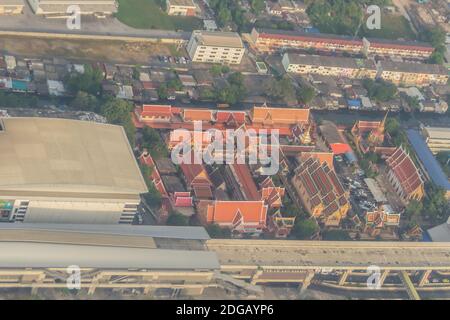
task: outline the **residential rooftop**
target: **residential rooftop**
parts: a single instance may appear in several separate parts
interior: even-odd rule
[[[195,36],[196,36],[198,40],[200,45],[210,46],[225,47],[240,48],[244,48],[242,40],[238,33],[232,32],[225,32],[203,31],[198,30],[193,32]]]
[[[364,59],[360,59],[341,57],[333,57],[313,55],[307,55],[287,53],[290,64],[309,65],[313,66],[332,67],[344,68],[355,69],[369,69],[376,70],[376,65],[372,60]]]
[[[383,71],[401,72],[406,73],[434,74],[441,75],[449,75],[448,69],[441,65],[433,64],[415,63],[401,62],[385,61],[381,61],[380,63]]]

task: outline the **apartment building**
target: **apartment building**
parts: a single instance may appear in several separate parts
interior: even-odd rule
[[[115,125],[101,124],[84,121],[44,118],[2,118],[0,122],[0,194],[0,221],[9,222],[76,223],[100,223],[111,224],[132,222],[140,202],[140,195],[148,191],[123,128]]]
[[[23,12],[24,4],[24,0],[0,0],[0,15],[9,15],[22,14]]]
[[[435,154],[441,151],[450,151],[450,128],[442,127],[421,127],[421,131],[430,150]]]
[[[311,34],[303,32],[267,29],[254,28],[251,33],[252,44],[261,52],[270,52],[282,49],[314,49],[320,51],[336,51],[358,53],[362,52],[363,46],[362,41],[357,39],[355,41],[352,37],[320,34]]]
[[[348,36],[344,36],[328,34],[321,34],[292,31],[283,31],[272,29],[254,28],[251,33],[251,40],[252,44],[258,51],[265,52],[270,52],[285,49],[293,49],[304,50],[313,49],[320,52],[344,52],[352,54],[358,54],[362,53],[370,55],[389,56],[395,56],[407,58],[426,59],[430,57],[434,49],[430,44],[413,41],[396,41],[380,39],[362,38],[356,38]]]
[[[233,32],[224,32],[202,31],[193,31],[192,35],[188,44],[187,49],[189,55],[194,62],[214,63],[235,64],[240,64],[245,52],[245,49],[242,40],[238,34]]]
[[[398,85],[413,86],[427,86],[433,84],[445,85],[449,78],[449,71],[444,66],[433,64],[409,63],[403,62],[381,61],[379,65],[379,71],[378,76],[382,79]]]
[[[286,72],[300,74],[317,74],[325,76],[343,77],[357,79],[368,78],[375,79],[377,74],[377,68],[373,60],[338,57],[334,57],[311,55],[306,55],[289,53],[285,53],[282,59],[282,63],[286,71]]]
[[[197,11],[197,8],[193,0],[166,0],[166,2],[167,14],[173,16],[195,16]]]
[[[81,14],[86,15],[94,15],[100,17],[108,16],[112,15],[118,11],[118,4],[116,0],[27,0],[34,13],[38,15],[43,15],[49,17],[64,17],[68,15],[68,10],[70,6],[78,6],[81,10]]]

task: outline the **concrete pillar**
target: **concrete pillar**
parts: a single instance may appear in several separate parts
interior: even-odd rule
[[[252,285],[256,285],[257,282],[260,275],[262,275],[263,271],[262,270],[258,270],[253,274],[251,282]]]
[[[37,295],[38,291],[38,287],[32,287],[31,290],[31,295]]]
[[[95,293],[96,287],[95,285],[91,285],[88,290],[88,295],[93,295]]]
[[[146,295],[152,295],[154,291],[154,288],[150,286],[148,286],[144,288],[144,292],[142,292]]]
[[[345,270],[343,274],[341,276],[339,280],[338,286],[343,286],[345,283],[349,274],[351,273],[351,270]]]
[[[417,286],[421,287],[428,283],[428,278],[432,271],[433,270],[425,270],[424,272],[423,270],[422,276],[420,278],[419,285]]]
[[[197,296],[202,295],[204,288],[205,287],[196,287],[194,288],[185,288],[181,289],[180,294],[183,296]]]
[[[300,294],[304,293],[304,292],[309,286],[315,274],[315,271],[313,270],[309,270],[301,286],[300,290]]]
[[[388,270],[384,270],[381,275],[380,278],[379,282],[380,286],[383,286],[384,282],[389,274],[391,272]]]

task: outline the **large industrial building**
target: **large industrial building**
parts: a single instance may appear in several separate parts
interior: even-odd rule
[[[442,127],[427,127],[423,126],[421,129],[421,132],[427,144],[431,151],[435,154],[441,151],[450,151],[450,128]]]
[[[118,4],[116,0],[27,0],[34,13],[38,15],[42,15],[48,17],[65,17],[71,14],[69,9],[73,6],[78,6],[80,9],[80,13],[84,15],[94,15],[100,17],[108,16],[112,15],[118,11]]]
[[[187,51],[193,62],[219,63],[232,64],[240,64],[245,52],[245,48],[241,38],[238,33],[228,32],[198,31],[194,31],[187,46]]]
[[[0,204],[1,221],[11,222],[94,223],[132,223],[140,201],[140,194],[148,191],[123,128],[119,126],[74,120],[42,118],[2,118],[0,122]]]

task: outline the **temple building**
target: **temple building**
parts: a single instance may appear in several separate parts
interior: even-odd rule
[[[376,147],[380,146],[384,143],[385,135],[385,125],[387,113],[385,117],[382,121],[362,121],[360,120],[355,123],[351,130],[355,144],[362,153],[375,152]]]
[[[389,169],[388,172],[388,179],[393,186],[397,194],[406,202],[408,202],[413,199],[420,201],[425,196],[424,185],[424,180],[420,172],[409,155],[403,147],[399,147],[386,161]]]
[[[343,218],[347,215],[350,205],[347,194],[333,169],[331,169],[325,161],[321,163],[319,159],[311,157],[304,161],[300,165],[295,171],[295,175],[291,180],[304,206],[307,210],[309,214],[315,217],[326,226],[338,226]]]

